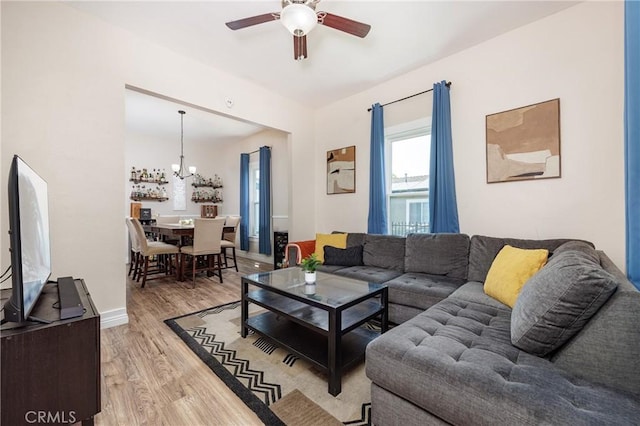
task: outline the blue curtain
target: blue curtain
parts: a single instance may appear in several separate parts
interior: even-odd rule
[[[241,250],[249,251],[249,230],[250,198],[250,190],[249,186],[250,179],[249,172],[249,154],[242,153],[240,157],[240,214],[241,218],[240,223],[240,246]]]
[[[433,84],[433,102],[431,136],[430,171],[429,182],[429,221],[431,233],[459,233],[459,227],[455,187],[452,147],[451,121],[449,87],[443,82]]]
[[[370,155],[370,179],[369,202],[368,225],[368,233],[373,234],[387,234],[387,214],[386,191],[385,166],[385,154],[384,131],[383,108],[378,102],[372,106],[371,138]]]
[[[626,265],[628,278],[640,290],[640,2],[633,0],[626,0],[625,5],[625,118],[624,122],[625,130],[625,184],[626,206]]]
[[[259,253],[267,255],[271,255],[271,152],[269,147],[265,146],[260,148],[259,155],[259,162],[260,172],[259,180],[260,184],[259,197]]]

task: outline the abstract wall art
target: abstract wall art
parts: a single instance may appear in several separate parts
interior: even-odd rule
[[[355,177],[356,165],[355,146],[348,147],[332,150],[327,152],[327,194],[355,193]]]
[[[550,178],[560,178],[560,99],[555,99],[486,116],[487,183]]]

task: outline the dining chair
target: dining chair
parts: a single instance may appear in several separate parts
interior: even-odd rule
[[[157,278],[147,278],[151,275],[164,272],[166,274],[171,273],[172,267],[172,262],[171,255],[178,255],[180,251],[179,246],[156,241],[152,242],[147,240],[145,234],[144,230],[139,220],[134,218],[131,221],[136,232],[136,236],[138,240],[140,252],[139,253],[139,263],[144,259],[144,268],[139,264],[138,269],[138,273],[136,281],[139,281],[142,275],[142,280],[141,287],[145,287],[146,281]],[[149,270],[149,262],[154,256],[157,260],[157,268],[154,270]],[[160,262],[162,257],[165,262]]]
[[[187,258],[191,256],[192,262],[192,271],[193,287],[195,287],[195,280],[196,270],[217,271],[221,284],[223,281],[222,273],[221,248],[222,235],[225,219],[212,219],[196,218],[194,221],[194,230],[193,245],[185,246],[181,247],[181,261],[182,275],[184,276]],[[203,263],[203,267],[198,267],[198,256],[206,256],[206,260]]]
[[[228,263],[228,258],[227,249],[232,249],[232,257],[234,264],[235,270],[238,271],[238,268],[236,256],[236,239],[237,231],[241,218],[240,216],[230,216],[226,218],[225,228],[233,227],[233,232],[223,232],[223,238],[221,244],[222,249],[224,258],[225,268],[229,268]]]
[[[141,267],[140,242],[137,233],[137,231],[132,218],[126,218],[126,223],[128,230],[131,244],[130,265],[128,276],[130,276],[133,271],[132,279],[139,281],[139,274],[142,272]],[[148,239],[145,231],[144,236],[146,241],[149,246],[153,246],[158,245],[158,241]],[[161,262],[165,260],[161,258]],[[163,264],[167,264],[166,260]]]
[[[138,271],[138,266],[140,250],[140,246],[138,240],[137,234],[131,218],[126,218],[126,223],[128,230],[130,241],[131,250],[130,251],[130,265],[128,273],[130,277],[133,271],[133,278],[135,281]]]
[[[156,216],[156,224],[176,224],[180,222],[180,216],[176,215],[167,215],[163,216]],[[158,236],[158,239],[169,244],[180,245],[180,239],[172,239],[165,236]]]

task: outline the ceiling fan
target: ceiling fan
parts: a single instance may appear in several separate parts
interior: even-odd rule
[[[282,11],[264,14],[225,23],[232,31],[271,21],[278,20],[293,34],[294,48],[294,59],[299,60],[307,58],[307,47],[306,38],[308,33],[318,24],[327,26],[359,37],[364,38],[371,29],[370,25],[325,12],[315,10],[320,0],[282,0]]]

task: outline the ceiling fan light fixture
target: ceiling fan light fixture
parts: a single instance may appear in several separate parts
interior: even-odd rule
[[[310,7],[303,4],[293,3],[284,7],[280,15],[280,19],[283,25],[295,36],[301,37],[309,33],[316,25],[318,19],[314,10]]]

